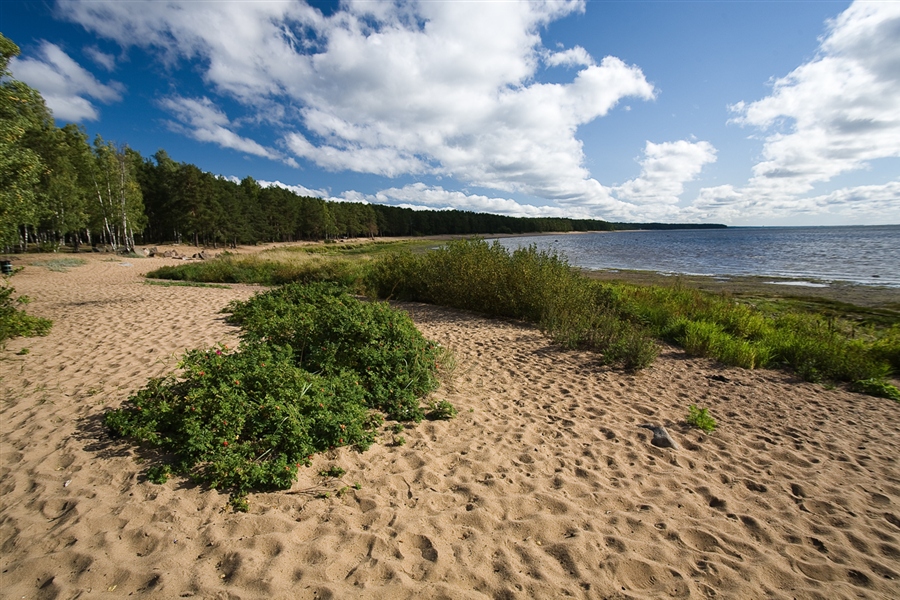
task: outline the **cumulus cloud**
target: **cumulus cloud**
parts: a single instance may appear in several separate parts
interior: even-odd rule
[[[900,180],[882,184],[855,186],[842,188],[823,194],[812,196],[785,196],[761,201],[750,188],[741,189],[728,185],[702,189],[697,199],[684,213],[699,219],[717,219],[731,223],[742,223],[750,215],[755,223],[768,222],[782,222],[802,216],[808,216],[820,221],[828,221],[845,224],[882,223],[887,216],[897,214],[900,195]]]
[[[639,177],[613,189],[618,199],[637,204],[671,205],[678,202],[684,189],[684,184],[695,179],[699,174],[703,166],[716,161],[716,149],[707,141],[692,142],[681,140],[676,142],[654,143],[647,141],[641,163],[642,169]]]
[[[898,2],[856,2],[829,23],[816,57],[773,83],[771,95],[751,103],[740,102],[732,107],[736,123],[759,128],[767,132],[762,152],[763,160],[753,167],[753,176],[745,191],[761,199],[777,199],[811,192],[816,184],[829,181],[841,174],[866,168],[876,158],[900,158],[900,9]]]
[[[98,120],[99,113],[92,100],[107,104],[121,100],[124,86],[120,83],[114,81],[104,84],[99,81],[89,72],[82,67],[58,46],[46,41],[42,41],[36,57],[13,58],[9,67],[15,77],[41,92],[42,96],[56,119],[75,122]]]
[[[294,184],[294,185],[282,183],[281,181],[270,181],[260,180],[256,182],[262,187],[277,187],[288,190],[300,196],[328,199],[329,193],[325,190],[321,190],[311,189],[299,184]]]
[[[292,166],[296,166],[295,160],[275,150],[265,147],[250,139],[241,136],[233,131],[233,125],[224,113],[207,98],[194,99],[175,96],[161,100],[160,105],[174,115],[179,121],[169,123],[173,129],[199,141],[214,143],[222,147],[236,150],[244,153],[284,162]]]
[[[512,2],[343,2],[339,10],[328,16],[303,2],[247,3],[155,2],[146,4],[75,1],[58,4],[61,14],[126,47],[137,45],[152,49],[169,61],[194,60],[212,91],[238,101],[262,120],[277,120],[284,131],[283,145],[295,156],[330,170],[349,170],[392,177],[424,174],[448,176],[468,185],[536,196],[570,207],[621,213],[629,209],[588,173],[577,128],[607,114],[624,98],[652,100],[656,92],[639,67],[610,56],[596,62],[581,46],[552,52],[543,47],[539,31],[549,23],[586,8],[583,0]],[[185,130],[198,139],[202,135],[217,143],[272,152],[229,134],[229,127],[188,126]],[[570,82],[540,83],[542,67],[564,66],[577,70]]]
[[[545,59],[546,64],[550,66],[566,66],[570,67],[583,66],[585,67],[594,65],[594,60],[586,50],[580,46],[575,46],[573,48],[557,52],[548,52]]]

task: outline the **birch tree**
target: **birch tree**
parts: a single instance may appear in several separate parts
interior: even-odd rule
[[[134,229],[142,230],[146,221],[141,190],[136,177],[134,162],[126,146],[117,146],[111,142],[106,142],[98,135],[94,142],[94,163],[91,175],[93,186],[93,195],[95,199],[92,222],[102,231],[105,243],[109,244],[114,251],[134,252]]]

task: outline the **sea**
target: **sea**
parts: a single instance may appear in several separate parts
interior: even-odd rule
[[[498,239],[499,243],[510,250],[534,244],[539,250],[555,251],[577,267],[594,270],[637,270],[671,274],[703,275],[724,278],[731,276],[774,277],[773,283],[818,287],[837,282],[900,288],[900,225],[878,226],[790,227],[732,227],[721,229],[650,230],[516,237]]]

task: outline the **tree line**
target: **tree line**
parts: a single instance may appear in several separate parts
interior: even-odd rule
[[[632,224],[561,218],[521,218],[456,210],[424,211],[381,205],[329,201],[300,195],[279,186],[262,186],[249,176],[239,182],[202,171],[195,165],[173,161],[163,149],[147,159],[131,148],[95,137],[91,142],[83,128],[73,124],[57,127],[40,93],[10,76],[8,62],[20,52],[17,45],[0,34],[0,249],[26,250],[37,245],[44,250],[56,250],[66,244],[77,250],[82,244],[107,246],[116,251],[133,252],[135,245],[174,242],[211,246],[328,239],[346,237],[500,234],[611,230],[619,229],[681,227],[661,224]]]

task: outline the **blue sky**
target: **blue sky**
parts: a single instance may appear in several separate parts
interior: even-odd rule
[[[10,65],[14,76],[41,90],[58,123],[79,122],[89,133],[129,145],[148,157],[162,147],[174,158],[219,175],[254,178],[326,198],[436,209],[451,208],[524,216],[563,216],[621,221],[716,222],[734,225],[820,225],[900,223],[900,2],[466,1],[380,2],[22,2],[0,1],[0,31],[21,46],[22,55]]]

